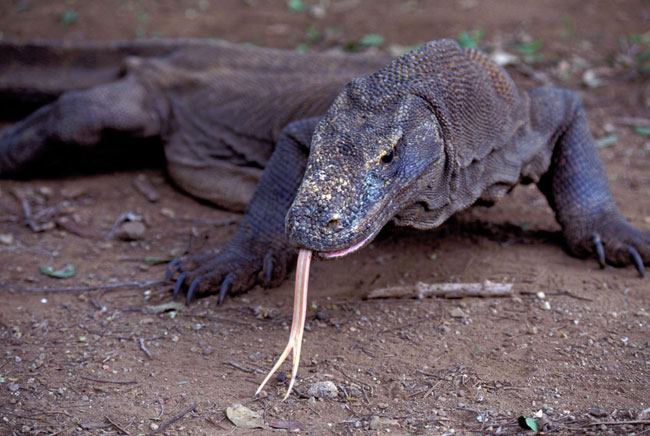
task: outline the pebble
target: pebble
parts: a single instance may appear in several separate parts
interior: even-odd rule
[[[61,194],[64,198],[69,199],[73,199],[81,196],[85,194],[87,189],[79,185],[73,185],[64,188],[61,190]]]
[[[12,245],[14,241],[14,236],[11,234],[0,234],[0,243],[7,245]]]
[[[131,241],[143,239],[146,228],[144,224],[140,222],[134,221],[127,221],[119,226],[115,233],[116,238],[126,241]]]
[[[381,417],[374,415],[370,418],[369,425],[370,430],[376,430],[382,427],[387,426],[399,426],[399,422],[394,419],[386,417]]]
[[[468,316],[462,309],[458,308],[455,308],[450,311],[450,316],[454,318],[467,318]]]
[[[160,214],[168,218],[174,218],[175,216],[175,212],[173,209],[166,207],[162,207],[160,210]]]
[[[335,399],[338,395],[338,389],[334,383],[330,381],[321,381],[323,382],[318,382],[311,386],[308,391],[308,395],[311,397],[327,399]]]

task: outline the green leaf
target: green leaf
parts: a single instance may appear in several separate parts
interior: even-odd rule
[[[478,29],[471,33],[465,32],[460,33],[457,38],[458,42],[461,47],[465,47],[478,48],[478,44],[483,35],[483,29]]]
[[[524,416],[520,416],[518,419],[518,423],[520,427],[527,430],[531,430],[535,432],[539,432],[538,421],[538,419],[534,418],[528,418]]]
[[[152,264],[166,263],[170,262],[175,259],[172,257],[158,257],[153,256],[149,257],[145,257],[144,260],[145,263]]]
[[[290,11],[297,12],[302,12],[304,11],[308,8],[303,0],[288,0],[287,3],[287,7]]]
[[[616,134],[610,134],[602,137],[596,140],[596,145],[598,148],[602,148],[606,147],[611,146],[617,143],[619,136]]]
[[[74,276],[76,272],[73,265],[68,264],[63,268],[58,270],[54,270],[51,266],[45,265],[41,266],[39,270],[40,273],[54,278],[68,278]]]
[[[384,37],[378,34],[367,34],[360,40],[360,44],[365,47],[376,47],[381,46],[384,42],[385,41]]]
[[[519,43],[512,46],[521,53],[522,53],[526,62],[531,63],[538,62],[543,60],[543,56],[539,52],[543,44],[541,40],[535,40],[528,43]]]
[[[384,43],[384,37],[378,34],[368,34],[358,41],[349,41],[345,43],[343,47],[345,51],[354,53],[362,51],[364,49],[371,47],[378,47]]]
[[[309,26],[308,26],[305,33],[306,33],[306,37],[309,42],[317,42],[323,39],[323,35],[322,34],[315,26],[311,25]]]
[[[539,50],[542,46],[542,42],[538,40],[535,40],[529,43],[523,43],[517,44],[516,43],[515,48],[525,55],[533,55],[539,51]]]
[[[645,126],[635,125],[634,128],[635,133],[641,136],[648,137],[650,137],[650,126]]]
[[[306,53],[309,51],[309,47],[308,44],[305,43],[301,43],[297,45],[295,49],[298,53]]]
[[[79,15],[76,11],[69,9],[68,9],[61,15],[60,20],[61,24],[66,25],[68,25],[76,23],[79,19]]]

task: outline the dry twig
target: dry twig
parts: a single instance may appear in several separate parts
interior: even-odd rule
[[[157,429],[147,434],[146,436],[151,436],[158,433],[163,431],[169,426],[175,422],[180,419],[188,413],[194,410],[195,410],[199,403],[195,403],[194,405],[186,409],[174,417],[169,420]]]
[[[79,375],[80,378],[91,381],[95,382],[113,384],[121,384],[125,385],[130,384],[137,384],[138,382],[134,380],[128,381],[115,380],[103,379],[96,378],[82,375]]]
[[[400,286],[376,289],[367,294],[365,299],[390,298],[416,298],[420,299],[428,297],[436,297],[453,299],[457,298],[472,297],[484,297],[488,298],[512,296],[513,283],[496,283],[487,281],[480,283],[437,283],[431,284],[420,282],[416,283],[415,286]]]
[[[20,292],[44,293],[47,292],[81,292],[99,290],[109,290],[128,287],[136,287],[140,288],[152,286],[168,282],[165,280],[151,280],[153,281],[139,282],[129,282],[101,285],[53,288],[33,289],[24,288],[12,285],[0,281],[0,287]]]
[[[141,349],[149,359],[153,359],[152,355],[146,347],[144,343],[144,338],[139,338],[138,341]]]

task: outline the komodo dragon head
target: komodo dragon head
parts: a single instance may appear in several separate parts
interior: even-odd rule
[[[343,256],[359,249],[369,243],[387,222],[393,219],[399,224],[430,228],[440,224],[450,215],[456,198],[454,184],[461,169],[490,152],[514,117],[507,113],[516,110],[515,100],[517,92],[508,76],[481,53],[460,48],[454,41],[443,40],[427,44],[421,48],[395,60],[378,72],[353,80],[341,92],[318,125],[314,133],[304,178],[286,218],[286,229],[289,239],[300,247],[313,250],[328,258]]]

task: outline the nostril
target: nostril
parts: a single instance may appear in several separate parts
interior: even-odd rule
[[[328,222],[326,226],[326,228],[328,232],[334,232],[338,230],[342,227],[342,225],[338,219],[333,217]]]

